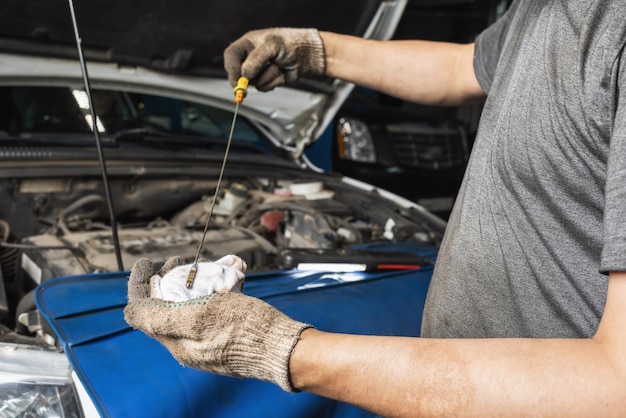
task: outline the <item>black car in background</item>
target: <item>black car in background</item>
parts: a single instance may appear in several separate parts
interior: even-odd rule
[[[332,152],[332,158],[327,161],[316,160],[324,169],[341,173],[396,193],[417,203],[447,220],[460,185],[476,131],[482,104],[452,107],[422,106],[402,101],[378,92],[357,86],[339,111],[333,125],[329,127],[327,142],[320,141],[314,147],[327,147],[323,153]],[[483,29],[504,13],[511,0],[474,1],[470,0],[413,0],[408,3],[393,39],[422,39],[463,43],[472,42]]]

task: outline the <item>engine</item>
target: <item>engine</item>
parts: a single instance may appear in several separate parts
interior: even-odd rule
[[[276,255],[285,248],[338,249],[357,244],[393,238],[402,240],[423,238],[428,231],[418,224],[407,220],[394,209],[386,209],[382,203],[372,212],[372,202],[359,197],[365,193],[350,192],[334,186],[330,188],[321,181],[296,181],[261,179],[241,179],[226,183],[213,203],[211,184],[171,180],[159,182],[154,180],[133,183],[112,181],[118,218],[117,239],[124,269],[129,269],[138,258],[147,257],[159,264],[174,254],[192,261],[202,239],[201,257],[211,260],[229,254],[237,254],[247,262],[250,271],[260,271],[277,268]],[[5,222],[5,243],[12,232],[17,232],[19,244],[12,248],[3,248],[5,280],[17,282],[21,288],[28,288],[54,277],[96,272],[117,271],[116,242],[112,229],[107,223],[105,200],[96,183],[81,182],[80,187],[66,186],[63,193],[50,193],[50,183],[39,192],[36,185],[22,181],[21,191],[11,198],[19,206],[15,211],[29,221]],[[212,217],[203,240],[204,228],[212,205]],[[38,230],[31,230],[31,224],[38,224]]]
[[[236,254],[246,261],[249,272],[273,270],[281,267],[280,253],[289,249],[323,251],[327,254],[357,245],[375,242],[402,241],[432,242],[440,240],[440,232],[431,229],[428,224],[375,193],[367,193],[332,179],[323,182],[316,179],[239,178],[225,181],[219,194],[215,196],[216,181],[181,177],[177,178],[112,177],[110,183],[117,228],[113,228],[102,185],[98,178],[64,179],[24,179],[2,184],[0,198],[10,203],[0,206],[0,265],[4,286],[0,286],[0,315],[3,325],[30,333],[37,326],[28,315],[33,312],[32,291],[39,284],[55,277],[120,270],[118,254],[124,271],[129,270],[137,259],[144,257],[152,259],[157,266],[176,254],[191,263],[202,241],[200,256],[210,261],[227,254]],[[210,212],[212,219],[204,230]]]

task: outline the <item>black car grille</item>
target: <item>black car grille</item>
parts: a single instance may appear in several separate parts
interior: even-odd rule
[[[462,166],[467,162],[468,154],[467,137],[463,128],[425,126],[413,124],[387,125],[387,133],[398,165],[404,167],[436,170]]]

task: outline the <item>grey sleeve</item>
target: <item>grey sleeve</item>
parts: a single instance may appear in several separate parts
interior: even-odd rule
[[[617,77],[617,107],[613,124],[607,170],[607,178],[605,188],[604,238],[600,269],[604,274],[613,271],[626,271],[626,52],[623,47]]]
[[[496,69],[512,20],[522,0],[516,0],[503,15],[494,23],[477,36],[475,43],[474,69],[477,79],[482,89],[488,94],[496,71]]]

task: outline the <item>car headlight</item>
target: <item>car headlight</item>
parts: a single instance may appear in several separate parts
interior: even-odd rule
[[[18,344],[0,343],[0,418],[16,417],[67,418],[79,418],[83,416],[71,376],[72,370],[65,355],[61,353]]]
[[[374,143],[371,133],[366,123],[358,119],[346,117],[341,117],[338,121],[337,131],[338,149],[340,158],[359,162],[365,162],[372,163],[376,162],[376,155]]]

